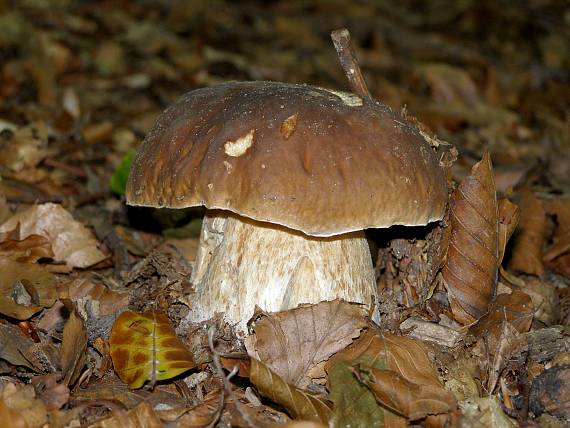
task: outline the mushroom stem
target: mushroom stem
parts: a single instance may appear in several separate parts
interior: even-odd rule
[[[259,222],[225,211],[208,211],[204,219],[196,263],[191,277],[196,291],[191,298],[191,306],[187,321],[198,322],[210,319],[217,313],[223,313],[226,321],[236,325],[238,332],[246,332],[247,324],[257,306],[266,311],[278,311],[293,308],[303,303],[312,303],[339,298],[352,302],[363,303],[370,306],[377,296],[369,247],[362,231],[331,237],[310,237],[299,232],[277,225]]]
[[[345,28],[335,30],[330,34],[342,67],[349,82],[352,91],[361,97],[370,98],[371,96],[361,70],[354,50],[350,40],[350,32]]]

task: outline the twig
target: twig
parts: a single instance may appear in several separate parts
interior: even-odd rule
[[[54,168],[60,169],[72,175],[83,178],[87,177],[86,173],[79,167],[67,164],[58,160],[51,158],[47,158],[43,160],[44,165]]]
[[[220,359],[220,353],[215,348],[213,338],[215,331],[215,327],[213,324],[208,331],[208,344],[212,354],[213,361],[216,371],[216,372],[223,382],[223,387],[221,391],[220,405],[216,416],[207,427],[209,428],[214,427],[221,417],[224,406],[225,398],[226,394],[229,398],[232,394],[231,384],[230,384],[229,380],[236,375],[239,370],[239,366],[235,366],[226,378]],[[248,426],[257,426],[241,409],[237,399],[233,399],[236,409],[242,418],[247,422]]]
[[[338,55],[340,63],[349,82],[352,91],[358,95],[365,98],[370,98],[371,95],[365,81],[352,45],[350,39],[350,32],[345,28],[335,30],[331,33],[331,37]]]

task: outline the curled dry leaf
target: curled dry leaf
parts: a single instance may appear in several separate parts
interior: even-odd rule
[[[65,386],[72,385],[76,382],[86,361],[87,339],[87,332],[83,321],[74,309],[64,327],[62,343],[60,349],[60,362],[62,369],[62,374]]]
[[[0,313],[19,320],[26,320],[42,309],[53,305],[57,296],[55,285],[55,277],[44,268],[38,265],[17,262],[7,259],[0,259]]]
[[[509,268],[514,271],[537,276],[544,276],[544,268],[542,262],[542,249],[546,223],[546,214],[542,202],[534,196],[533,192],[527,186],[521,190],[519,206],[521,211],[519,225],[514,236],[514,243],[512,251],[512,256],[509,263]]]
[[[185,428],[199,428],[211,426],[218,417],[218,410],[220,403],[220,390],[214,390],[207,394],[200,403],[189,410],[185,409],[184,413],[177,421],[177,426]],[[157,412],[163,421],[167,420],[163,416],[165,412]]]
[[[501,266],[500,271],[502,279],[513,286],[517,288],[522,292],[527,294],[530,298],[534,307],[534,319],[542,322],[547,325],[551,325],[559,319],[560,309],[559,300],[556,287],[551,282],[532,276],[516,276],[504,270]]]
[[[368,323],[365,309],[360,305],[337,300],[313,305],[308,305],[289,310],[261,316],[255,323],[253,327],[253,334],[246,339],[246,347],[250,356],[260,360],[287,382],[303,389],[312,382],[307,373],[320,363],[327,360],[330,356],[349,345],[352,341]]]
[[[12,260],[21,262],[34,263],[43,258],[53,258],[54,254],[52,250],[49,240],[42,236],[32,234],[23,239],[21,236],[19,223],[16,228],[11,231],[0,233],[0,258],[8,258]]]
[[[435,415],[453,412],[458,407],[454,395],[439,385],[421,385],[408,381],[393,371],[370,368],[359,363],[353,370],[358,380],[369,387],[379,402],[394,412],[404,416],[413,422],[425,418],[430,415]]]
[[[557,226],[553,238],[553,245],[548,249],[544,255],[544,260],[550,261],[561,255],[570,251],[570,197],[560,198],[549,202],[547,206],[548,212],[556,217]]]
[[[19,366],[25,366],[33,370],[37,370],[39,365],[35,364],[27,358],[25,356],[34,344],[32,340],[22,334],[19,328],[10,324],[0,323],[0,359],[7,361],[12,364]]]
[[[110,353],[115,370],[123,382],[127,383],[131,389],[141,388],[147,380],[153,384],[157,381],[169,379],[195,367],[192,356],[175,334],[166,315],[159,312],[135,313],[127,311],[122,313],[115,321],[109,342],[110,346]]]
[[[13,230],[20,224],[21,238],[33,235],[39,235],[48,239],[51,244],[54,255],[54,261],[65,262],[69,268],[85,268],[97,263],[106,258],[105,254],[99,250],[97,242],[90,231],[80,223],[73,219],[70,213],[59,205],[50,203],[34,206],[13,216],[0,226],[0,232],[7,232]]]
[[[48,130],[47,126],[41,122],[39,123],[16,129],[6,143],[0,146],[0,165],[4,166],[14,172],[19,172],[23,170],[35,167],[47,154]]]
[[[68,402],[70,395],[69,389],[63,384],[58,384],[57,381],[58,374],[50,374],[42,376],[36,376],[31,379],[31,383],[34,387],[37,394],[44,404],[48,412],[59,409]]]
[[[507,244],[517,226],[519,221],[520,213],[518,206],[507,199],[503,198],[498,201],[498,214],[499,218],[498,229],[498,243],[499,259],[498,266],[502,262]]]
[[[287,409],[293,418],[303,419],[327,424],[331,415],[331,410],[328,404],[324,401],[288,383],[264,364],[252,357],[251,361],[250,380],[256,387],[261,394],[276,403],[281,405]]]
[[[19,387],[11,383],[7,383],[0,392],[0,401],[5,407],[9,409],[8,413],[12,416],[18,414],[25,422],[25,428],[43,428],[48,422],[46,409],[43,403],[35,397],[35,393],[34,388],[30,385]],[[16,417],[11,420],[19,423],[21,419]],[[2,419],[1,422],[3,423],[6,421]],[[12,427],[8,423],[7,427]]]
[[[409,337],[394,336],[387,333],[377,334],[369,330],[360,338],[346,349],[336,354],[327,362],[326,369],[328,376],[330,396],[334,404],[332,422],[338,426],[368,427],[373,426],[407,426],[406,419],[395,414],[379,404],[370,389],[357,380],[353,372],[353,367],[360,365],[368,370],[389,370],[408,382],[418,385],[431,386],[439,391],[437,398],[445,392],[429,359],[425,348],[421,342]]]
[[[481,161],[472,168],[471,175],[465,178],[453,194],[450,203],[450,237],[446,263],[443,268],[442,274],[453,314],[460,323],[468,324],[480,318],[486,311],[495,293],[498,265],[498,210],[490,156],[486,151]]]
[[[110,315],[122,309],[127,309],[129,297],[128,293],[123,293],[112,290],[103,284],[92,281],[86,278],[77,278],[57,286],[59,299],[67,299],[73,302],[77,302],[78,300],[87,298],[98,302],[98,315],[103,316]]]
[[[534,307],[530,297],[516,288],[511,294],[499,294],[491,306],[488,313],[475,325],[470,328],[470,333],[485,343],[485,348],[480,363],[483,372],[487,372],[487,390],[492,393],[502,372],[513,355],[518,355],[526,349],[526,340],[522,333],[529,331],[533,319]]]
[[[163,428],[164,426],[150,404],[145,402],[143,402],[132,409],[125,411],[117,409],[108,417],[88,426],[90,428]]]
[[[477,324],[470,328],[470,333],[477,337],[492,335],[498,336],[501,330],[503,321],[509,321],[518,332],[523,333],[529,331],[533,319],[534,307],[530,296],[521,290],[516,289],[510,294],[499,294],[495,300],[491,305],[488,312]]]
[[[493,334],[485,337],[487,344],[487,356],[490,357],[490,362],[486,362],[482,364],[483,368],[487,367],[487,377],[486,388],[489,393],[492,394],[503,371],[507,366],[510,360],[518,358],[524,360],[524,355],[526,355],[527,345],[526,337],[518,332],[511,323],[504,321],[501,324],[501,329]]]
[[[547,208],[548,213],[555,216],[557,225],[553,238],[553,243],[544,254],[543,259],[552,269],[563,275],[570,276],[570,197],[559,198],[548,203]]]

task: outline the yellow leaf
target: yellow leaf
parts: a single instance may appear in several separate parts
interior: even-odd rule
[[[129,388],[134,389],[142,387],[145,382],[150,381],[153,385],[156,381],[169,379],[195,367],[192,356],[175,334],[166,315],[157,311],[139,314],[127,311],[123,313],[116,319],[111,332],[110,342],[110,352],[114,367],[121,380],[128,384]]]

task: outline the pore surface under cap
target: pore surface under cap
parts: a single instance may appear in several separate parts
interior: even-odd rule
[[[354,95],[308,86],[269,82],[233,82],[188,92],[162,114],[140,148],[133,163],[127,187],[127,202],[132,205],[179,208],[203,205],[211,209],[225,209],[256,220],[279,224],[316,236],[328,236],[355,230],[396,225],[423,225],[443,217],[447,195],[446,182],[435,153],[416,128],[381,103]]]

